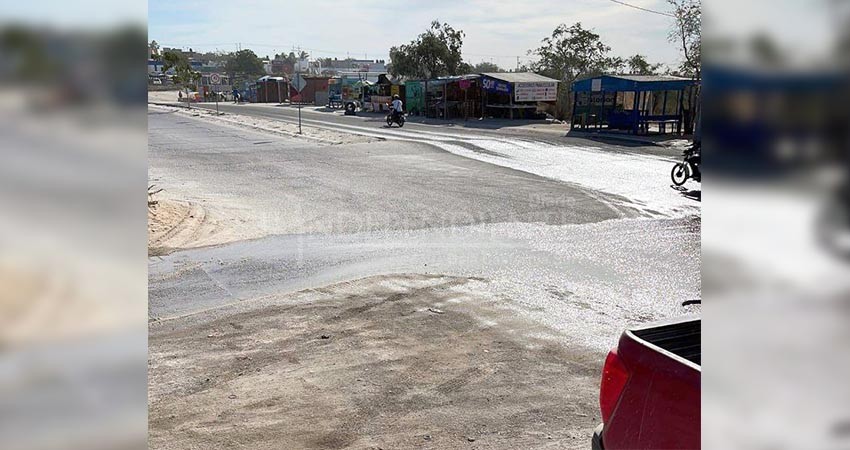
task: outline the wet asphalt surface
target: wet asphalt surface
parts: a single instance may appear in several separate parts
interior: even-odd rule
[[[149,113],[150,179],[169,191],[199,194],[185,200],[236,205],[261,225],[267,237],[207,248],[187,250],[149,259],[149,314],[152,318],[167,319],[254,298],[382,274],[403,273],[441,274],[484,278],[488,292],[510,312],[526,315],[560,332],[564,340],[603,352],[613,345],[624,326],[694,311],[680,306],[682,300],[700,297],[700,219],[696,216],[649,218],[617,204],[613,195],[452,154],[423,143],[391,140],[362,144],[327,146],[228,127],[161,112]]]

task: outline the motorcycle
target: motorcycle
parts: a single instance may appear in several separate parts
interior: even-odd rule
[[[391,128],[393,123],[398,123],[399,127],[403,127],[405,122],[404,112],[397,113],[396,115],[394,109],[391,108],[389,113],[386,117],[387,125]]]
[[[671,178],[674,185],[681,186],[690,178],[697,182],[701,182],[701,174],[700,170],[701,156],[700,151],[698,146],[692,146],[692,147],[685,149],[683,153],[683,161],[674,165],[671,172]]]

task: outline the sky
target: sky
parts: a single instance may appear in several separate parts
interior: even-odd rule
[[[407,43],[426,30],[432,20],[437,19],[465,32],[463,51],[464,60],[471,63],[491,61],[507,69],[516,68],[518,55],[520,63],[528,62],[527,50],[535,48],[561,23],[571,24],[578,22],[600,34],[603,41],[612,48],[612,54],[625,57],[638,53],[645,55],[651,61],[677,66],[680,59],[678,48],[666,40],[672,18],[635,9],[607,0],[528,0],[498,1],[472,0],[354,1],[246,0],[242,1],[196,0],[150,0],[148,21],[149,39],[156,40],[161,46],[191,48],[196,51],[233,51],[240,48],[250,48],[262,58],[299,47],[316,57],[387,59],[390,46]],[[633,5],[666,12],[670,9],[665,0],[623,0]]]

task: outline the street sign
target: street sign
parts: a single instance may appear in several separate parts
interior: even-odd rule
[[[306,81],[301,74],[295,74],[292,80],[292,84],[296,89],[299,92],[303,90],[307,83]]]
[[[217,73],[210,73],[209,78],[210,84],[215,85],[219,85],[221,82],[221,76]]]

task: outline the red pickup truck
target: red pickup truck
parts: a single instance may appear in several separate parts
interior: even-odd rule
[[[621,336],[617,347],[610,351],[604,365],[600,389],[600,406],[603,423],[596,428],[592,440],[593,450],[640,449],[700,449],[701,349],[701,319],[692,316],[626,330]]]

